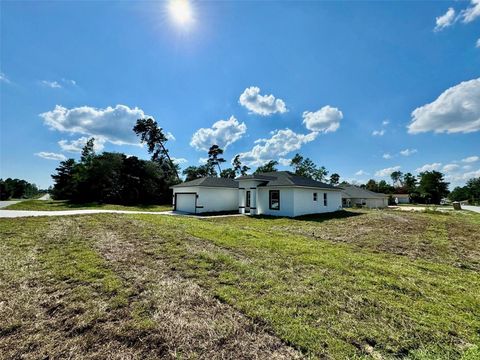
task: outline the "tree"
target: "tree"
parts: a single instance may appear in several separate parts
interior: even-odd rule
[[[94,148],[94,143],[95,139],[93,137],[89,139],[83,148],[81,154],[81,161],[82,163],[86,163],[90,161],[94,157],[95,153]]]
[[[408,172],[408,173],[405,174],[403,178],[403,185],[405,189],[408,193],[413,193],[416,189],[417,184],[417,180],[415,177],[415,176]]]
[[[214,167],[215,165],[218,166],[219,173],[221,173],[221,169],[220,164],[226,161],[224,158],[220,157],[224,152],[223,148],[222,150],[218,145],[213,145],[209,148],[208,153],[208,158],[207,163]]]
[[[393,186],[389,185],[385,180],[381,180],[378,184],[377,192],[387,194],[393,194],[395,190]]]
[[[468,180],[466,185],[467,189],[468,187],[469,197],[472,202],[472,203],[476,203],[480,201],[480,177],[476,178],[473,178]]]
[[[466,200],[470,198],[470,195],[469,190],[467,186],[462,187],[458,187],[458,186],[453,189],[448,196],[448,198],[452,201],[462,201]]]
[[[422,198],[426,203],[439,204],[442,198],[443,198],[449,194],[448,187],[449,183],[444,181],[444,176],[441,172],[435,171],[426,171],[418,174],[419,180],[419,193]]]
[[[313,179],[319,181],[324,181],[327,175],[328,175],[328,171],[323,166],[317,167],[313,161],[308,158],[303,158],[298,152],[291,160],[290,164],[294,169],[296,175],[302,176]]]
[[[164,133],[162,128],[160,128],[155,120],[151,118],[146,119],[138,119],[133,129],[136,134],[141,137],[141,142],[147,144],[148,152],[153,155],[151,156],[152,161],[156,161],[160,160],[165,157],[168,161],[169,166],[169,170],[174,173],[177,179],[179,178],[177,167],[173,162],[169,155],[168,151],[165,146],[165,143],[169,140]]]
[[[338,183],[339,185],[340,175],[336,173],[332,173],[334,174],[331,174],[330,179],[330,184],[333,185],[338,185]]]
[[[235,179],[236,175],[236,173],[233,168],[229,168],[222,170],[222,172],[220,173],[220,177],[225,178]]]
[[[233,168],[236,174],[243,176],[247,175],[247,174],[250,169],[248,166],[244,165],[243,166],[240,159],[240,155],[236,155],[232,162]]]
[[[264,166],[260,166],[255,170],[254,174],[256,174],[268,172],[274,172],[278,171],[276,167],[279,163],[277,162],[279,161],[271,160],[270,161],[263,165]]]
[[[377,182],[373,179],[371,179],[366,183],[365,188],[368,190],[374,192],[378,192],[378,186]]]
[[[189,181],[204,177],[207,177],[212,176],[216,178],[217,174],[213,168],[213,167],[208,164],[204,164],[206,165],[196,166],[190,166],[183,170],[183,175],[185,175],[186,176],[185,181]]]
[[[400,171],[395,171],[391,173],[391,176],[392,182],[394,186],[397,185],[403,186],[403,173]]]
[[[77,165],[74,159],[68,159],[59,163],[61,164],[56,169],[56,174],[51,176],[55,184],[54,185],[52,191],[52,196],[54,199],[65,200],[71,200],[76,192],[77,182],[76,184],[75,174],[77,167]]]

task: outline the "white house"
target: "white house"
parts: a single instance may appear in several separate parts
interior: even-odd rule
[[[396,204],[409,204],[410,202],[410,198],[409,194],[393,194],[392,196],[395,201]]]
[[[388,195],[381,193],[376,193],[360,187],[352,185],[342,185],[342,206],[345,208],[349,207],[360,206],[370,208],[383,208],[388,206]]]
[[[284,171],[242,176],[234,180],[217,178],[203,178],[180,184],[172,187],[174,192],[174,210],[195,213],[237,210],[242,214],[284,216],[293,217],[302,215],[337,211],[341,209],[341,189],[324,183],[303,177]]]

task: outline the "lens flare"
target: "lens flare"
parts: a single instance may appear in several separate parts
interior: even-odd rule
[[[192,7],[189,0],[170,0],[168,4],[168,10],[171,17],[175,23],[181,26],[186,26],[193,22],[193,14]]]

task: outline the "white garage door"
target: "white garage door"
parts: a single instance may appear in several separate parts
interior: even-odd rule
[[[195,204],[196,194],[177,193],[176,196],[176,210],[179,211],[191,213],[195,213]]]

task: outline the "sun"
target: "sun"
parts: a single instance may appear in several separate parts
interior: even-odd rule
[[[193,12],[191,4],[189,0],[169,0],[168,5],[168,11],[173,21],[177,24],[181,26],[187,26],[192,23],[194,19]]]

